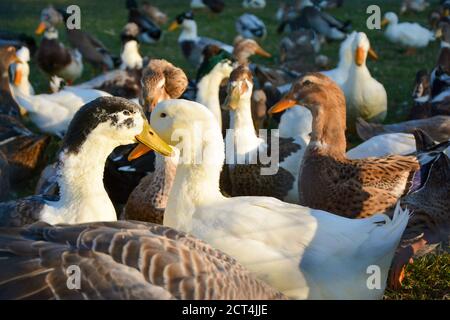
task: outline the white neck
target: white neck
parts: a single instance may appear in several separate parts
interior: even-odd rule
[[[139,52],[139,46],[137,42],[138,41],[132,40],[131,41],[127,41],[124,45],[121,55],[122,62],[121,67],[121,69],[141,69],[143,66],[143,59]]]
[[[240,99],[238,107],[235,111],[230,111],[230,131],[227,131],[227,141],[234,141],[234,145],[236,150],[236,155],[244,155],[257,150],[258,148],[264,141],[257,136],[255,130],[252,118],[251,111],[251,104],[250,97],[246,98]]]
[[[103,180],[104,168],[107,157],[119,144],[112,139],[106,139],[100,135],[96,135],[91,133],[89,137],[84,143],[77,154],[69,153],[62,151],[59,157],[60,163],[57,175],[57,180],[60,190],[60,201],[47,204],[54,209],[43,215],[42,220],[51,223],[83,223],[97,221],[113,221],[117,220],[116,211],[104,187]]]
[[[50,28],[45,31],[44,36],[45,38],[50,40],[57,39],[58,39],[58,31],[54,28]]]
[[[200,152],[203,156],[202,161],[197,162],[184,160],[182,155],[177,167],[175,179],[168,201],[164,216],[164,225],[171,227],[187,232],[191,232],[193,214],[197,206],[205,205],[223,198],[219,188],[220,173],[224,162],[224,141],[223,143],[221,132],[216,123],[211,122],[201,136],[204,140],[196,145],[190,145],[183,146],[183,154],[193,154]]]
[[[193,20],[184,20],[182,26],[182,32],[181,32],[179,37],[178,42],[187,41],[196,41],[198,38],[197,29],[197,25],[195,21]]]
[[[34,95],[34,90],[30,82],[29,81],[29,73],[30,71],[28,62],[24,61],[21,62],[23,63],[16,64],[16,68],[20,71],[22,75],[22,79],[18,85],[14,84],[12,85],[14,89],[10,91],[15,93],[17,89],[20,93],[26,96],[29,96]]]
[[[365,61],[364,62],[361,66],[357,66],[354,62],[351,66],[349,71],[349,75],[348,79],[350,80],[353,79],[353,81],[360,81],[355,79],[367,79],[372,78],[370,72],[367,67]]]
[[[213,71],[203,77],[197,85],[197,89],[198,88],[196,101],[201,104],[205,106],[213,113],[215,117],[218,122],[220,128],[222,128],[222,119],[220,103],[219,95],[220,85],[225,76],[221,73]]]

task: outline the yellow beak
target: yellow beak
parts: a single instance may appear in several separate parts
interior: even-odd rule
[[[289,99],[284,99],[280,101],[268,110],[268,114],[272,114],[281,112],[294,106],[298,104],[297,103],[295,100]]]
[[[168,31],[173,31],[179,28],[180,25],[179,24],[177,21],[173,21],[170,25],[168,29]]]
[[[389,20],[385,19],[384,18],[381,22],[381,27],[383,27],[389,24]]]
[[[40,22],[40,23],[36,29],[35,32],[36,35],[39,35],[43,33],[46,29],[46,24],[44,22]]]
[[[450,10],[449,9],[445,9],[443,13],[444,17],[446,17],[450,15]]]
[[[441,38],[443,34],[442,31],[442,29],[440,28],[436,30],[435,33],[435,38]]]
[[[135,159],[145,154],[152,150],[154,150],[159,153],[165,156],[171,156],[173,149],[159,137],[150,126],[148,122],[145,120],[143,129],[141,133],[135,137],[139,143],[137,147],[129,154],[128,159],[130,161]]]

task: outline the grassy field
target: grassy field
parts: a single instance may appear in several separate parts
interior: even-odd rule
[[[373,48],[381,58],[377,62],[368,61],[369,68],[375,78],[385,85],[388,95],[389,105],[387,123],[404,120],[411,104],[411,91],[416,71],[424,68],[430,70],[434,65],[440,45],[436,42],[425,49],[419,50],[415,56],[402,56],[402,49],[390,43],[384,38],[382,30],[366,30],[366,9],[368,5],[377,4],[381,7],[383,13],[390,11],[399,12],[401,0],[346,0],[343,8],[332,10],[331,13],[342,20],[350,19],[355,30],[367,32]],[[114,53],[119,54],[120,48],[119,34],[126,22],[128,13],[125,7],[125,0],[94,1],[90,0],[56,0],[52,1],[26,0],[0,1],[0,27],[4,29],[25,32],[32,35],[38,23],[41,9],[50,3],[60,7],[71,4],[78,4],[81,9],[81,28],[95,35]],[[402,291],[396,292],[388,291],[385,298],[402,299],[449,299],[450,283],[450,254],[444,254],[437,256],[430,256],[419,260],[408,268],[408,278]],[[199,34],[207,36],[231,43],[236,35],[234,24],[235,19],[244,12],[240,0],[226,0],[227,8],[221,15],[215,16],[205,11],[196,12],[196,18],[199,28]],[[162,41],[154,45],[141,45],[141,54],[156,58],[164,58],[183,68],[189,76],[195,76],[195,71],[185,61],[177,44],[178,32],[165,32]],[[268,36],[261,43],[264,48],[273,54],[273,59],[254,59],[254,61],[269,65],[276,65],[278,60],[278,44],[281,36],[276,33],[277,24],[275,14],[279,1],[268,0],[266,9],[254,11],[268,26]],[[151,3],[158,6],[171,17],[189,9],[189,0],[152,0]],[[46,92],[48,88],[48,80],[32,61],[31,66],[31,82],[38,92]],[[337,62],[339,43],[332,43],[324,45],[322,53],[330,57],[333,65]],[[401,20],[415,21],[427,26],[428,11],[420,14],[410,14],[400,17]],[[35,179],[25,185],[17,186],[14,197],[30,194],[34,187]],[[94,71],[85,63],[85,71],[80,81],[88,80],[94,76]],[[48,154],[52,157],[60,142],[54,138]],[[65,43],[65,32],[60,28],[60,39]],[[439,1],[434,0],[432,6]]]

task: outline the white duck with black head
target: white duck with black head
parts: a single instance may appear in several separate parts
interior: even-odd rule
[[[166,155],[171,154],[172,149],[157,136],[150,127],[144,115],[142,108],[126,99],[115,97],[101,97],[83,106],[75,115],[64,138],[61,150],[58,155],[57,180],[60,191],[58,200],[52,201],[41,196],[36,196],[0,204],[0,226],[16,226],[30,223],[39,220],[52,224],[64,223],[68,224],[83,223],[97,221],[115,221],[117,218],[115,209],[104,188],[103,177],[105,162],[108,156],[117,146],[134,143],[138,141]]]

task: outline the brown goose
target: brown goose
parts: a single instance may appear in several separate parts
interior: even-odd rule
[[[391,209],[397,202],[402,195],[409,191],[411,180],[414,175],[419,169],[418,159],[414,156],[391,156],[383,158],[371,158],[356,160],[349,160],[346,155],[346,111],[345,98],[342,91],[330,78],[318,73],[308,73],[297,80],[293,85],[290,91],[279,103],[272,107],[271,112],[279,112],[297,104],[302,105],[309,109],[313,116],[311,140],[306,150],[301,166],[298,186],[300,203],[309,207],[328,211],[340,215],[353,218],[362,218]]]
[[[163,157],[156,155],[154,172],[150,173],[144,177],[130,195],[126,204],[123,214],[124,219],[128,219],[151,222],[162,224],[164,211],[167,204],[169,194],[175,175],[178,157]],[[151,60],[144,72],[142,81],[143,85],[143,92],[144,108],[147,112],[151,112],[158,102],[168,99],[180,97],[188,85],[187,78],[183,71],[164,60]],[[136,153],[131,158],[140,156]]]
[[[167,227],[135,222],[118,221],[75,225],[71,226],[53,226],[43,223],[38,223],[21,228],[0,228],[0,299],[159,299],[285,299],[286,297],[262,281],[253,278],[249,271],[232,258],[202,241],[194,237]],[[69,266],[78,265],[81,277],[79,284],[81,289],[72,290],[67,287]]]

